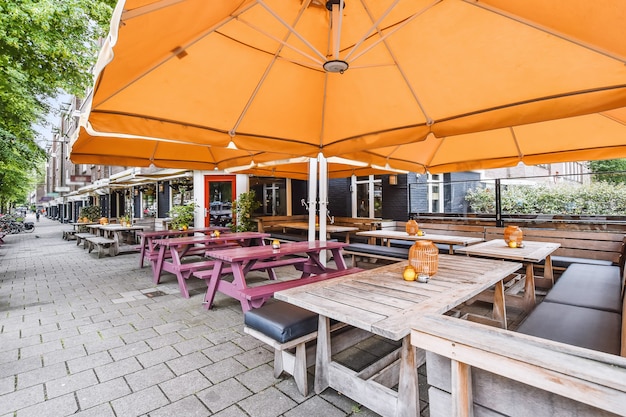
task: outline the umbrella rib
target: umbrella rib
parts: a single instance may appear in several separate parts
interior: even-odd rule
[[[374,22],[372,29],[375,29],[381,38],[374,44],[382,43],[392,58],[406,85],[427,121],[427,125],[432,125],[433,121],[426,110],[417,93],[412,87],[411,83],[408,80],[405,72],[398,62],[395,55],[386,40],[389,34],[385,36],[378,27],[378,21]],[[434,2],[409,18],[401,26],[401,27],[407,24],[418,16],[422,14],[427,10],[433,7],[437,4],[441,2],[441,0],[435,0]],[[370,20],[374,21],[373,16],[369,8],[364,4],[364,8],[369,16]],[[400,30],[400,26],[394,30],[396,30]],[[367,51],[363,51],[364,54]],[[381,19],[385,16],[383,15]]]
[[[520,145],[515,132],[514,126],[510,126],[509,129],[516,147],[518,155],[521,161],[522,158],[523,160],[523,154],[521,150]]]
[[[467,4],[478,7],[496,14],[510,19],[561,39],[610,58],[626,64],[626,60],[623,56],[616,55],[612,52],[599,48],[591,44],[583,42],[570,36],[560,32],[558,32],[548,27],[540,25],[501,10],[484,4],[481,4],[475,0],[462,0]]]
[[[127,88],[154,71],[172,59],[179,56],[181,53],[204,38],[212,33],[217,32],[218,29],[249,9],[254,5],[250,3],[248,6],[238,11],[238,14],[228,16],[223,20],[206,30],[193,39],[184,44],[177,47],[164,57],[149,67],[120,87],[115,91],[104,97],[97,103],[92,103],[92,107],[97,107],[105,103]],[[97,83],[101,83],[101,77],[106,68],[106,66],[96,75],[97,79]]]
[[[235,137],[238,127],[247,113],[251,105],[269,74],[290,34],[294,34],[296,37],[304,42],[315,52],[320,53],[299,34],[279,16],[261,0],[258,0],[258,3],[277,19],[282,24],[290,31],[285,36],[284,40],[274,53],[273,59],[269,63],[251,95],[245,105],[235,123],[229,132],[230,137]],[[310,3],[310,0],[308,2],[304,2],[298,14],[295,19],[295,24],[299,21]]]

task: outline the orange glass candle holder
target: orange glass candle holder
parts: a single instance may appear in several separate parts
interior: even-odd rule
[[[413,236],[418,234],[419,229],[418,224],[415,220],[411,219],[406,222],[406,224],[405,229],[408,235]]]
[[[418,275],[423,274],[430,276],[435,275],[438,269],[438,260],[439,250],[432,241],[426,240],[415,241],[409,251],[409,263],[415,270]]]
[[[523,232],[521,228],[517,226],[511,226],[507,226],[504,230],[504,240],[507,245],[511,246],[511,242],[515,242],[514,245],[518,247],[522,245],[523,241]]]

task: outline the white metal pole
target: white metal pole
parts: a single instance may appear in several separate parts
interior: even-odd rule
[[[315,219],[316,213],[317,187],[317,158],[309,158],[309,167],[308,200],[309,219],[308,236],[308,240],[313,242],[316,238],[316,223]]]
[[[319,206],[320,204],[319,213],[319,241],[326,242],[327,218],[328,192],[328,177],[327,160],[321,152],[318,156],[319,168]],[[326,265],[326,251],[322,251],[320,254],[320,260],[323,265]]]

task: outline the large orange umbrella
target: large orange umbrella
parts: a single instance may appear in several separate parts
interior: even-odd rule
[[[583,1],[559,0],[528,0],[521,2],[498,0],[351,0],[341,1],[302,0],[121,0],[114,13],[110,33],[96,66],[96,83],[83,124],[97,132],[121,133],[219,147],[233,143],[240,149],[283,152],[288,154],[314,156],[320,151],[329,156],[421,141],[430,134],[440,138],[598,112],[626,106],[626,42],[623,33],[626,10],[621,0]],[[556,152],[573,148],[578,137],[556,143]],[[82,140],[74,141],[72,159]],[[507,144],[500,153],[510,152]]]

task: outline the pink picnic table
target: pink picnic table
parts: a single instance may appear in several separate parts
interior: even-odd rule
[[[205,310],[212,307],[216,290],[240,301],[244,312],[261,306],[267,298],[262,298],[250,300],[246,298],[245,292],[247,288],[245,276],[251,270],[266,269],[270,279],[275,281],[276,277],[273,268],[288,264],[301,265],[303,279],[313,274],[324,274],[334,271],[342,271],[347,269],[341,251],[347,244],[343,242],[327,241],[307,241],[303,242],[282,243],[279,249],[274,249],[271,245],[244,247],[208,251],[207,255],[215,260],[204,301]],[[330,250],[336,265],[336,269],[329,268],[320,261],[320,253],[324,250]],[[295,255],[307,255],[302,262],[292,262],[289,257]],[[227,270],[233,274],[234,280],[230,282],[222,279]]]
[[[176,276],[181,293],[185,298],[189,298],[189,293],[186,285],[186,281],[194,271],[205,269],[211,269],[215,263],[213,260],[201,260],[194,262],[182,262],[183,258],[191,248],[199,247],[204,250],[224,248],[232,246],[234,244],[243,246],[258,245],[264,245],[264,238],[269,237],[269,234],[256,232],[240,232],[238,233],[221,233],[219,237],[213,237],[209,235],[187,236],[172,238],[154,239],[153,243],[158,249],[158,257],[153,263],[153,282],[157,285],[160,281],[160,277],[163,271],[170,272]]]
[[[166,238],[180,237],[194,235],[197,233],[204,234],[208,234],[219,229],[220,232],[227,232],[230,230],[226,227],[216,226],[209,226],[211,227],[189,228],[186,230],[171,230],[151,231],[141,232],[137,234],[140,236],[140,253],[139,264],[140,268],[143,268],[145,259],[151,260],[155,260],[158,254],[158,247],[154,244],[154,240]]]

